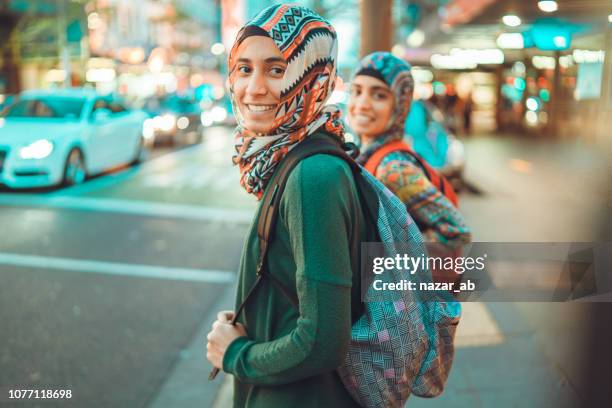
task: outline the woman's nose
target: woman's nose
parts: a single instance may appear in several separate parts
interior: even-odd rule
[[[362,95],[357,96],[355,99],[355,106],[358,111],[361,111],[370,110],[371,108],[370,100],[368,96],[362,94]]]
[[[267,89],[264,77],[258,73],[254,73],[250,78],[246,89],[246,93],[252,95],[263,95],[267,93]]]

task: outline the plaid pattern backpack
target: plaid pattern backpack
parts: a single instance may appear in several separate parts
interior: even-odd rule
[[[450,370],[454,353],[454,335],[461,311],[460,306],[448,293],[428,292],[424,295],[409,291],[382,291],[366,294],[366,298],[376,300],[364,302],[363,314],[352,326],[351,341],[345,361],[338,371],[345,386],[353,398],[365,408],[403,407],[411,393],[423,397],[432,397],[441,393]],[[316,154],[329,154],[342,158],[351,167],[361,200],[365,218],[369,225],[375,226],[376,234],[383,246],[386,256],[393,257],[397,254],[405,254],[408,247],[414,257],[425,252],[420,231],[406,211],[404,204],[381,183],[350,157],[335,138],[316,134],[293,148],[276,170],[264,197],[258,227],[260,250],[256,283],[234,315],[235,322],[251,295],[264,278],[268,278],[290,301],[297,309],[298,300],[293,292],[288,289],[265,268],[267,249],[272,240],[281,196],[290,173],[300,160]],[[391,271],[391,279],[397,282],[406,277],[405,272]],[[352,253],[354,257],[358,255],[361,242],[353,242]],[[423,280],[427,279],[428,271],[419,271]],[[354,263],[359,269],[359,261]],[[354,225],[356,232],[359,225]]]

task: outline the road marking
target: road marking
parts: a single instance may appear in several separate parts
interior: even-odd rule
[[[145,216],[177,218],[181,219],[222,222],[248,225],[253,217],[253,210],[231,209],[180,204],[159,203],[142,201],[85,197],[56,196],[50,197],[21,194],[12,194],[8,195],[0,195],[0,205],[9,206],[40,207],[45,207],[76,210],[106,212],[121,213]]]
[[[233,272],[223,271],[170,267],[136,264],[108,262],[92,260],[86,260],[8,253],[0,253],[0,265],[6,265],[22,267],[30,267],[44,269],[66,270],[75,272],[92,273],[144,278],[212,283],[231,283],[235,280]]]

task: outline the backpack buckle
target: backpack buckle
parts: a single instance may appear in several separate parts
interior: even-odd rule
[[[351,142],[346,142],[342,144],[342,148],[351,158],[355,159],[359,156],[360,152],[359,148],[355,143]]]

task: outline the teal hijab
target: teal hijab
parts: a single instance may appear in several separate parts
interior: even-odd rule
[[[405,121],[410,109],[414,87],[414,80],[411,73],[411,68],[410,64],[388,52],[374,52],[364,57],[353,75],[353,78],[360,75],[366,75],[374,77],[384,82],[391,90],[395,101],[394,110],[384,132],[373,142],[364,147],[362,144],[362,151],[357,160],[360,164],[364,164],[377,149],[384,144],[393,140],[400,140],[404,137],[405,129]]]

